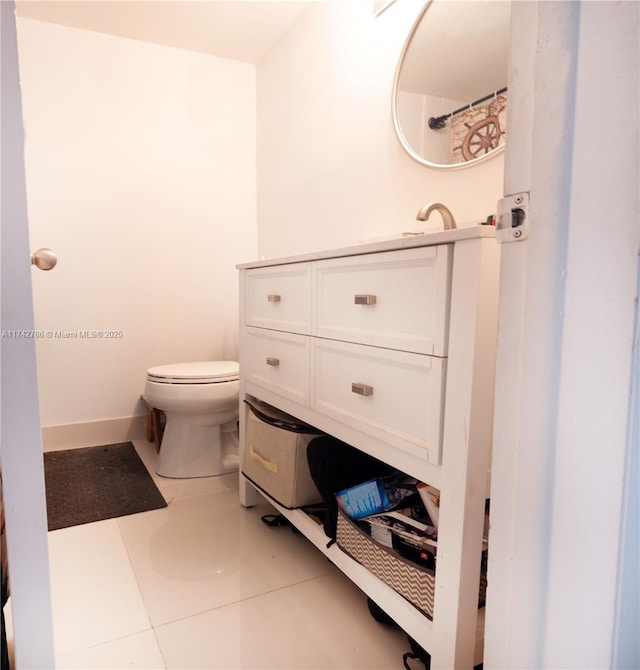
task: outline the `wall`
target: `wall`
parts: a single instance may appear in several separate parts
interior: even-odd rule
[[[413,23],[424,3],[419,0],[404,0],[389,7],[378,19],[373,17],[370,4],[356,0],[343,0],[333,3],[318,3],[311,6],[288,35],[260,62],[257,72],[258,108],[258,198],[260,255],[270,257],[335,247],[424,227],[415,221],[416,212],[427,202],[438,199],[449,206],[460,223],[484,220],[495,208],[502,191],[503,157],[498,156],[474,168],[444,171],[421,166],[406,154],[395,137],[391,116],[392,83],[398,58]]]
[[[432,199],[446,202],[461,223],[483,220],[500,198],[503,164],[501,156],[469,170],[440,171],[422,167],[405,154],[395,136],[391,120],[391,82],[404,41],[423,3],[419,0],[397,2],[376,19],[365,1],[314,4],[255,71],[252,66],[208,56],[22,18],[18,25],[26,136],[27,187],[32,249],[51,247],[59,254],[59,266],[51,273],[33,272],[36,327],[55,336],[37,342],[42,420],[44,427],[127,417],[142,411],[138,400],[147,366],[175,361],[236,356],[237,298],[236,262],[337,246],[425,227],[414,220],[419,207]],[[54,334],[106,329],[123,332],[120,339],[68,339]],[[256,241],[256,145],[260,248]]]
[[[407,142],[419,155],[427,158],[431,163],[446,164],[450,161],[452,134],[452,128],[450,122],[440,129],[430,129],[428,123],[430,118],[442,116],[466,105],[462,101],[429,95],[424,95],[407,91],[399,91],[397,98],[397,112],[400,126]]]
[[[237,357],[237,275],[234,264],[256,257],[255,150],[255,67],[224,59],[27,19],[18,19],[18,33],[26,141],[25,149],[31,248],[52,247],[60,258],[53,272],[32,272],[36,329],[55,335],[37,341],[42,424],[46,426],[128,417],[143,411],[139,401],[148,366],[187,360]],[[68,339],[56,335],[55,331],[116,330],[122,337],[107,339]]]

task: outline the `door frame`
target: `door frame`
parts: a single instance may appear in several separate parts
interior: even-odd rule
[[[491,498],[491,521],[485,642],[485,668],[570,668],[638,667],[638,641],[632,635],[634,608],[625,609],[634,597],[620,585],[627,583],[638,593],[638,536],[631,520],[638,520],[638,495],[633,493],[630,465],[638,460],[638,422],[640,409],[634,395],[638,366],[637,306],[640,241],[638,88],[639,70],[638,3],[574,2],[513,2],[509,94],[509,122],[505,161],[505,195],[529,193],[528,235],[502,245],[500,303]]]

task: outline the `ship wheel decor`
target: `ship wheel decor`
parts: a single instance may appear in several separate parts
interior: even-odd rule
[[[463,141],[461,148],[464,160],[468,161],[482,156],[495,149],[499,146],[501,135],[500,124],[497,116],[489,116],[471,126]]]
[[[492,152],[505,142],[506,112],[506,97],[501,95],[495,98],[491,104],[470,109],[461,113],[456,114],[451,117],[451,163],[462,163],[483,157]]]

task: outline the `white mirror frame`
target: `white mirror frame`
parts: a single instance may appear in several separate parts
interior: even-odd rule
[[[436,169],[445,170],[457,170],[467,168],[493,158],[503,152],[505,148],[504,143],[489,153],[474,159],[460,163],[455,163],[446,165],[431,162],[426,159],[417,153],[411,146],[404,135],[400,126],[398,115],[398,87],[400,76],[406,53],[416,32],[418,27],[427,11],[434,0],[428,0],[414,22],[404,45],[398,61],[393,82],[392,95],[392,119],[396,135],[400,143],[409,156],[422,165]]]

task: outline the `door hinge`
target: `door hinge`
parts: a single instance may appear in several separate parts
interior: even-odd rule
[[[528,232],[529,196],[528,191],[507,196],[498,202],[496,221],[496,236],[499,243],[519,241],[526,239]]]

